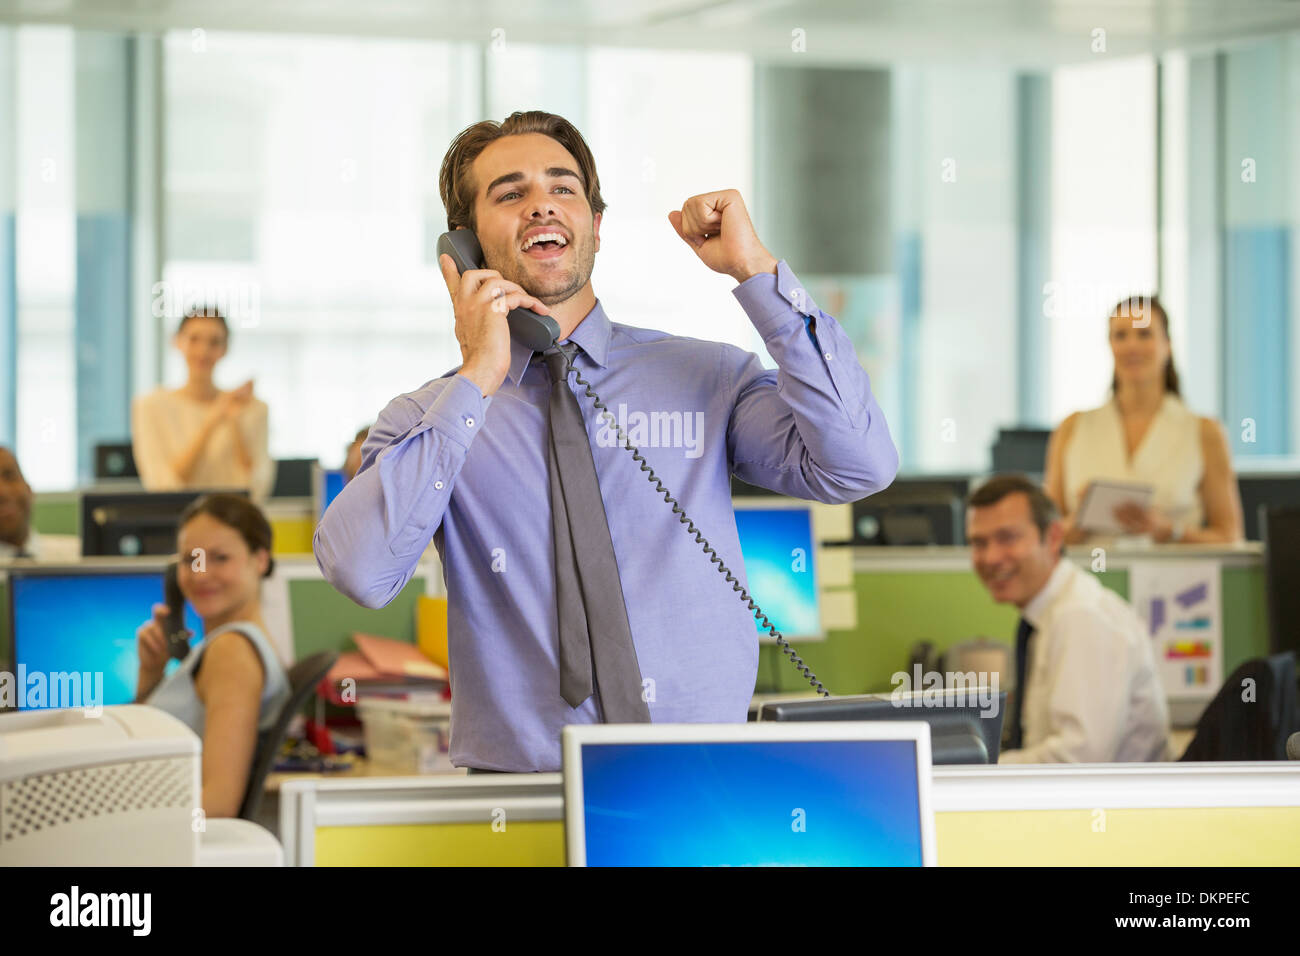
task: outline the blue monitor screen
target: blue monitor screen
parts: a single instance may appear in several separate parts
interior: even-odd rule
[[[809,637],[822,635],[818,589],[813,560],[815,548],[810,510],[805,507],[779,508],[751,508],[737,507],[736,520],[750,595],[784,637]],[[770,632],[755,621],[760,636],[770,637]]]
[[[583,744],[581,754],[586,860],[593,866],[736,866],[747,865],[920,866],[923,862],[917,762],[914,742],[904,740],[820,741]]]
[[[322,486],[319,516],[323,516],[324,512],[341,491],[346,481],[344,473],[340,470],[327,470],[322,473]]]
[[[10,578],[15,673],[21,664],[28,676],[41,672],[49,683],[49,675],[72,672],[103,673],[103,706],[125,704],[134,701],[139,661],[136,646],[136,630],[151,616],[153,604],[163,601],[163,571],[115,573],[12,574]],[[191,643],[197,643],[203,625],[187,603],[186,626],[196,634]],[[172,660],[168,666],[168,673],[180,663]],[[43,708],[53,703],[48,693]],[[26,708],[34,709],[29,699]]]

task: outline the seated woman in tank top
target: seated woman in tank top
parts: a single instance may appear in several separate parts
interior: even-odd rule
[[[1069,415],[1050,437],[1045,474],[1045,490],[1062,511],[1067,543],[1087,541],[1091,535],[1076,524],[1081,500],[1092,481],[1109,480],[1151,485],[1154,491],[1149,509],[1131,503],[1116,510],[1115,518],[1128,535],[1144,537],[1156,542],[1227,543],[1241,540],[1243,523],[1239,492],[1223,427],[1216,421],[1193,413],[1182,401],[1170,346],[1167,315],[1156,297],[1133,297],[1117,305],[1109,317],[1109,341],[1115,363],[1111,398],[1099,408]]]
[[[194,501],[181,516],[178,533],[180,591],[203,622],[203,638],[166,679],[163,672],[169,660],[165,632],[167,605],[154,604],[151,619],[138,629],[139,673],[137,701],[167,711],[191,727],[202,738],[202,806],[207,817],[237,817],[251,770],[259,732],[272,726],[289,695],[288,678],[268,639],[260,605],[260,580],[272,573],[271,528],[263,513],[246,499],[231,495],[214,494]]]

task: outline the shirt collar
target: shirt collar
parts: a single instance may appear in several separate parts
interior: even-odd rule
[[[594,306],[580,322],[566,341],[575,343],[599,367],[606,367],[613,326],[598,299]],[[525,370],[536,353],[512,338],[509,378],[515,385],[519,384]]]
[[[1073,566],[1066,557],[1062,556],[1058,560],[1056,566],[1045,584],[1023,609],[1022,615],[1033,627],[1037,628],[1050,605],[1065,587]]]

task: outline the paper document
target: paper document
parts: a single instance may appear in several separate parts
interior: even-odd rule
[[[1101,480],[1090,483],[1083,497],[1075,525],[1091,533],[1121,535],[1126,533],[1124,527],[1116,520],[1114,512],[1119,506],[1132,502],[1144,508],[1150,508],[1154,492],[1153,486],[1147,484]]]

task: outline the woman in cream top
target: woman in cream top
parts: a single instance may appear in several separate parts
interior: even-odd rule
[[[1167,315],[1156,297],[1135,297],[1119,304],[1109,318],[1109,339],[1115,363],[1111,398],[1099,408],[1070,415],[1055,431],[1049,444],[1044,488],[1064,515],[1067,544],[1085,541],[1090,535],[1075,524],[1082,499],[1092,481],[1109,480],[1147,484],[1154,487],[1152,507],[1124,506],[1115,513],[1128,535],[1143,536],[1160,543],[1175,541],[1202,543],[1235,542],[1242,538],[1241,503],[1225,434],[1218,422],[1195,414],[1182,402],[1170,347]]]
[[[173,342],[185,359],[188,370],[187,384],[176,390],[160,388],[135,400],[132,410],[132,436],[135,461],[145,489],[155,491],[195,488],[248,488],[254,501],[262,501],[270,494],[275,468],[268,451],[268,409],[265,403],[253,397],[251,381],[229,392],[218,389],[213,380],[214,365],[226,354],[229,334],[225,319],[218,315],[187,315],[180,324]]]

